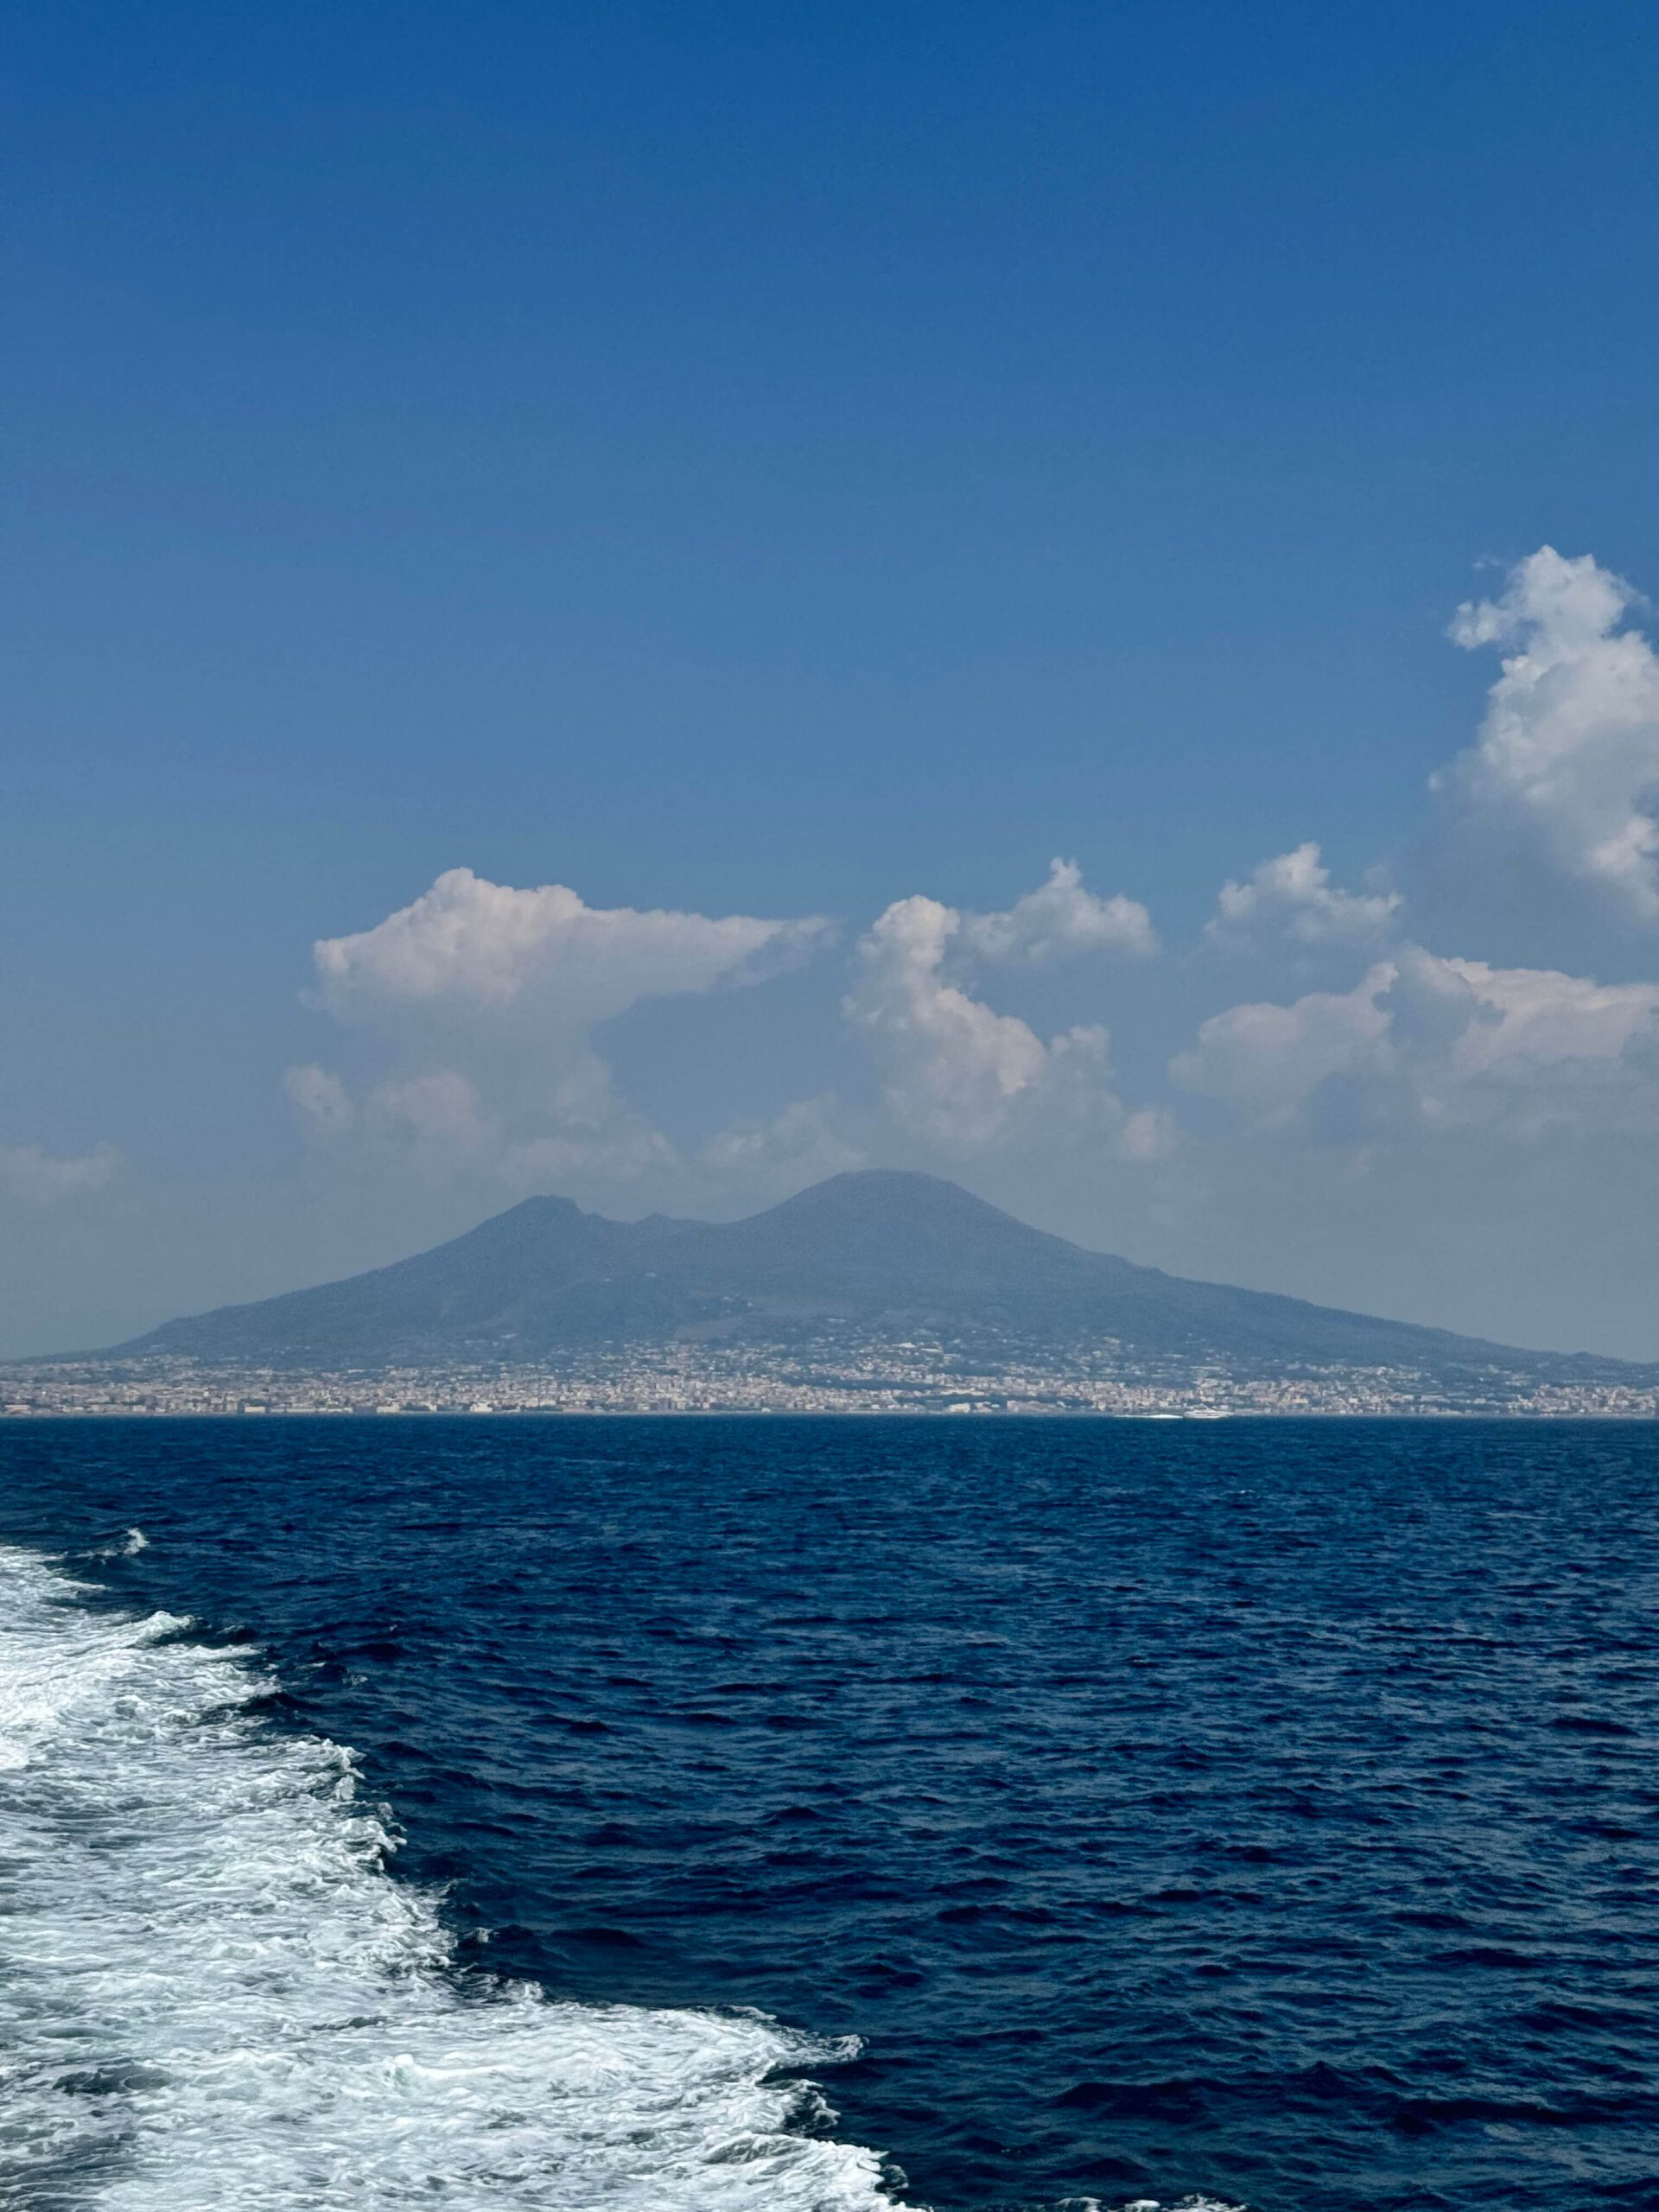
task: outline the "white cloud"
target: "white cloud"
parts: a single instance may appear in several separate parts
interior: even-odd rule
[[[1516,648],[1503,663],[1477,743],[1434,782],[1478,823],[1554,875],[1591,888],[1624,915],[1647,924],[1659,923],[1659,827],[1653,810],[1659,785],[1659,659],[1640,632],[1620,626],[1636,601],[1631,588],[1587,556],[1569,560],[1547,545],[1516,566],[1498,599],[1462,606],[1451,630],[1454,640],[1467,648],[1499,645]]]
[[[0,1191],[29,1205],[47,1205],[108,1185],[117,1171],[120,1158],[113,1147],[104,1143],[87,1154],[78,1155],[54,1155],[36,1142],[17,1146],[0,1146]]]
[[[1501,1069],[1509,1079],[1521,1079],[1529,1071],[1624,1062],[1629,1051],[1651,1036],[1659,1011],[1659,984],[1643,982],[1606,986],[1554,970],[1494,968],[1481,961],[1453,959],[1433,964],[1458,976],[1475,996],[1481,1017],[1461,1027],[1455,1046],[1459,1072],[1468,1078]]]
[[[1122,1158],[1138,1163],[1148,1163],[1166,1159],[1178,1148],[1179,1132],[1173,1117],[1165,1108],[1154,1106],[1140,1109],[1128,1115],[1123,1123],[1116,1147]]]
[[[717,985],[755,982],[811,953],[830,934],[822,918],[765,919],[739,915],[715,918],[675,911],[592,908],[563,885],[523,889],[492,883],[462,867],[440,875],[429,891],[366,931],[318,942],[314,950],[318,1001],[343,1022],[373,1020],[391,1007],[442,1007],[501,1012],[530,1005],[565,1028],[587,1028],[648,997],[705,991]]]
[[[1047,1049],[1023,1020],[1001,1015],[944,980],[940,973],[948,946],[962,925],[957,912],[923,896],[895,902],[879,918],[857,949],[859,976],[847,1002],[848,1014],[878,1040],[889,1070],[888,1096],[901,1120],[950,1142],[982,1142],[1000,1129],[1014,1101],[1042,1080],[1047,1066]]]
[[[747,1192],[791,1192],[831,1175],[868,1165],[867,1153],[835,1128],[835,1102],[825,1097],[795,1101],[770,1121],[740,1122],[714,1136],[698,1157],[697,1166],[719,1185],[734,1185]]]
[[[591,907],[563,885],[517,890],[460,868],[442,874],[424,894],[367,931],[316,943],[313,1003],[353,1033],[362,1071],[353,1087],[318,1065],[290,1069],[284,1082],[311,1134],[404,1154],[428,1176],[463,1169],[524,1188],[583,1179],[627,1182],[673,1163],[674,1148],[620,1098],[591,1034],[597,1025],[650,998],[752,984],[802,960],[831,935],[824,921]]]
[[[844,1003],[848,1017],[872,1039],[882,1065],[886,1103],[902,1128],[951,1150],[968,1150],[1069,1125],[1077,1135],[1091,1128],[1121,1143],[1126,1125],[1122,1107],[1109,1088],[1109,1033],[1098,1027],[1077,1027],[1045,1042],[1022,1019],[995,1012],[944,973],[949,955],[970,935],[968,917],[925,896],[912,896],[890,905],[856,947],[855,983]],[[1137,1156],[1146,1157],[1154,1136],[1149,1124],[1136,1125]]]
[[[1352,893],[1332,886],[1318,843],[1311,842],[1262,862],[1246,881],[1227,880],[1218,896],[1217,914],[1207,925],[1206,935],[1218,945],[1240,948],[1283,941],[1310,947],[1374,945],[1390,933],[1401,901],[1396,893]]]
[[[292,1066],[283,1072],[283,1087],[292,1104],[314,1132],[328,1136],[341,1135],[354,1124],[357,1109],[339,1077],[315,1065]]]
[[[1146,906],[1121,894],[1104,899],[1085,889],[1077,864],[1055,858],[1046,882],[1004,912],[962,914],[957,931],[961,944],[983,961],[1036,965],[1071,955],[1105,950],[1136,957],[1147,957],[1157,950],[1157,937]]]
[[[1377,997],[1395,980],[1395,968],[1387,963],[1372,969],[1361,985],[1349,993],[1312,993],[1287,1006],[1265,1002],[1240,1004],[1211,1018],[1201,1026],[1195,1046],[1172,1061],[1173,1079],[1190,1090],[1230,1102],[1261,1127],[1274,1128],[1287,1126],[1323,1081],[1362,1067],[1378,1067],[1389,1023]]]
[[[517,1141],[499,1140],[486,1153],[482,1146],[475,1147],[474,1156],[516,1188],[542,1191],[567,1192],[571,1185],[636,1186],[652,1176],[678,1181],[683,1164],[670,1140],[637,1114],[620,1104],[613,1116],[602,1121],[566,1122],[547,1133]]]
[[[1416,1130],[1480,1127],[1530,1138],[1554,1126],[1605,1129],[1659,1127],[1659,1090],[1654,1058],[1659,1043],[1659,984],[1603,985],[1554,970],[1495,968],[1479,961],[1443,958],[1411,945],[1373,968],[1351,992],[1310,994],[1288,1005],[1238,1005],[1204,1023],[1194,1047],[1171,1064],[1175,1079],[1192,1090],[1229,1102],[1259,1128],[1356,1142]]]
[[[368,1108],[385,1122],[408,1131],[416,1141],[443,1156],[475,1159],[494,1147],[497,1133],[493,1119],[485,1112],[477,1086],[460,1071],[448,1067],[434,1069],[404,1079],[383,1081],[368,1095]]]

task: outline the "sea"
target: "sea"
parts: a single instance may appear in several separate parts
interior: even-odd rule
[[[11,1421],[0,1433],[0,2205],[36,2212],[843,2212],[1249,2207],[1267,2212],[1574,2212],[1659,2205],[1659,1428],[1617,1423],[420,1418]]]

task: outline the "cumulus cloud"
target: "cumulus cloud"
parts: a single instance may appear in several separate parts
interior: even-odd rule
[[[873,1042],[883,1069],[886,1103],[901,1128],[950,1150],[967,1150],[1069,1124],[1075,1132],[1091,1128],[1122,1146],[1128,1119],[1109,1085],[1109,1033],[1098,1027],[1077,1027],[1045,1041],[1020,1018],[996,1012],[946,973],[951,954],[976,950],[973,918],[922,895],[890,905],[855,949],[855,981],[843,1004],[849,1018]],[[1128,1147],[1135,1157],[1147,1157],[1158,1148],[1155,1119],[1140,1118]]]
[[[673,1160],[673,1147],[617,1095],[609,1067],[592,1041],[595,1027],[647,999],[753,984],[805,958],[831,934],[823,920],[591,907],[563,885],[519,890],[457,868],[442,874],[425,893],[366,931],[316,943],[311,1002],[353,1034],[365,1072],[353,1085],[317,1065],[290,1069],[285,1079],[289,1097],[313,1136],[400,1150],[429,1174],[469,1169],[524,1187],[591,1178],[632,1180]]]
[[[961,914],[933,899],[915,895],[891,905],[857,947],[858,977],[846,1001],[846,1013],[878,1042],[888,1070],[888,1098],[904,1122],[953,1144],[982,1141],[1001,1129],[1014,1101],[1041,1082],[1047,1068],[1048,1050],[1025,1022],[994,1012],[941,975],[947,949],[962,927]]]
[[[963,946],[984,962],[1037,965],[1072,955],[1100,950],[1144,957],[1157,951],[1157,938],[1147,907],[1121,893],[1104,899],[1084,887],[1077,865],[1056,857],[1046,881],[1006,911],[960,915],[957,935]]]
[[[1230,1103],[1261,1129],[1357,1142],[1436,1128],[1489,1128],[1500,1134],[1531,1138],[1554,1126],[1605,1129],[1659,1127],[1659,1084],[1655,1082],[1655,1052],[1659,1042],[1659,983],[1605,985],[1554,970],[1497,968],[1480,961],[1442,957],[1412,945],[1373,967],[1351,992],[1309,994],[1289,1004],[1241,1004],[1205,1021],[1192,1048],[1171,1064],[1178,1083]]]
[[[315,945],[313,1002],[351,1034],[362,1069],[349,1078],[315,1063],[289,1070],[285,1087],[307,1133],[319,1142],[391,1152],[428,1176],[480,1173],[525,1189],[605,1181],[705,1199],[726,1189],[780,1190],[867,1160],[829,1100],[800,1101],[771,1119],[740,1119],[696,1149],[682,1152],[620,1097],[593,1037],[596,1026],[647,997],[750,984],[799,962],[830,935],[823,921],[591,908],[564,886],[519,891],[456,869],[373,928]],[[898,901],[861,942],[847,1011],[882,1054],[889,1108],[903,1130],[953,1148],[975,1147],[1042,1124],[1102,1131],[1126,1158],[1156,1158],[1170,1143],[1169,1121],[1154,1109],[1128,1116],[1110,1089],[1106,1032],[1083,1026],[1044,1040],[1025,1021],[982,1003],[947,967],[1040,967],[1075,954],[1147,955],[1157,944],[1147,911],[1130,899],[1096,897],[1071,862],[1055,861],[1044,884],[1003,912],[965,913],[923,898]]]
[[[457,1169],[472,1168],[513,1184],[531,1184],[541,1176],[618,1165],[620,1138],[630,1160],[639,1155],[642,1135],[609,1091],[607,1072],[594,1055],[582,1054],[573,1066],[550,1077],[537,1116],[543,1133],[514,1135],[508,1116],[489,1105],[479,1084],[455,1067],[439,1065],[365,1085],[355,1097],[336,1075],[315,1065],[289,1068],[283,1084],[308,1136],[325,1145],[349,1139],[381,1152],[396,1152],[429,1179],[441,1180]]]
[[[420,897],[364,932],[319,941],[314,949],[317,1001],[342,1022],[381,1019],[389,1009],[447,1007],[495,1013],[533,1004],[538,1014],[565,1028],[586,1028],[646,998],[759,981],[804,957],[827,938],[828,925],[820,918],[765,919],[739,915],[715,918],[676,911],[593,908],[563,885],[524,889],[493,883],[462,868],[447,871]]]
[[[1351,893],[1332,886],[1318,843],[1311,841],[1262,863],[1247,880],[1224,882],[1218,897],[1217,912],[1205,929],[1210,941],[1224,948],[1252,948],[1283,942],[1308,947],[1374,945],[1391,933],[1402,900],[1393,892]]]
[[[718,1185],[734,1186],[747,1192],[788,1192],[836,1173],[868,1166],[868,1154],[836,1127],[834,1101],[821,1097],[794,1102],[770,1120],[741,1121],[715,1135],[699,1154],[695,1166]]]
[[[113,1147],[105,1143],[80,1156],[53,1154],[37,1142],[15,1146],[0,1146],[0,1188],[14,1199],[32,1206],[48,1205],[108,1185],[119,1166],[119,1157]]]
[[[476,1084],[459,1071],[448,1067],[434,1069],[410,1077],[383,1082],[369,1094],[369,1109],[385,1122],[405,1128],[417,1143],[432,1148],[441,1158],[476,1159],[491,1147],[497,1134],[492,1118],[486,1112]]]
[[[1256,1001],[1234,1007],[1204,1021],[1194,1046],[1171,1062],[1173,1079],[1192,1090],[1227,1101],[1258,1126],[1271,1129],[1288,1127],[1324,1082],[1358,1069],[1381,1070],[1389,1018],[1376,1001],[1395,976],[1391,964],[1373,968],[1362,984],[1350,993],[1311,993],[1287,1005]]]
[[[1546,545],[1515,567],[1498,598],[1463,605],[1450,633],[1464,647],[1509,646],[1477,742],[1434,782],[1449,801],[1530,862],[1592,891],[1626,917],[1649,925],[1659,921],[1659,659],[1640,632],[1623,626],[1637,599],[1630,586],[1587,556],[1567,559]]]
[[[283,1077],[283,1088],[303,1122],[315,1133],[330,1136],[342,1134],[353,1126],[356,1119],[356,1106],[339,1077],[315,1064],[289,1067]]]

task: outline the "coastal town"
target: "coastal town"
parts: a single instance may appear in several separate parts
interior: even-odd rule
[[[1076,1415],[1199,1420],[1237,1416],[1407,1416],[1651,1419],[1659,1414],[1659,1390],[1641,1382],[1550,1380],[1499,1366],[1447,1374],[1397,1367],[1322,1365],[1252,1372],[1234,1363],[1146,1358],[1113,1344],[1065,1354],[1008,1345],[838,1335],[788,1344],[625,1342],[536,1363],[419,1362],[373,1369],[232,1366],[166,1355],[16,1363],[0,1370],[0,1415],[14,1418],[151,1416],[664,1414]]]

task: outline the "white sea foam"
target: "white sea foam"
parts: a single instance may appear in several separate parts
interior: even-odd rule
[[[811,2094],[777,2073],[848,2055],[754,2015],[581,2005],[457,1969],[431,1899],[385,1872],[386,1831],[358,1797],[351,1755],[328,1741],[283,1732],[245,1710],[268,1685],[245,1658],[202,1646],[171,1616],[124,1621],[88,1606],[79,1586],[36,1558],[0,1547],[0,2200],[25,2212],[381,2212],[416,2204],[455,2212],[854,2212],[887,2205],[874,2152],[791,2132]]]
[[[149,1548],[149,1539],[142,1529],[135,1526],[126,1530],[122,1540],[91,1553],[87,1555],[99,1560],[109,1560],[136,1556]]]

